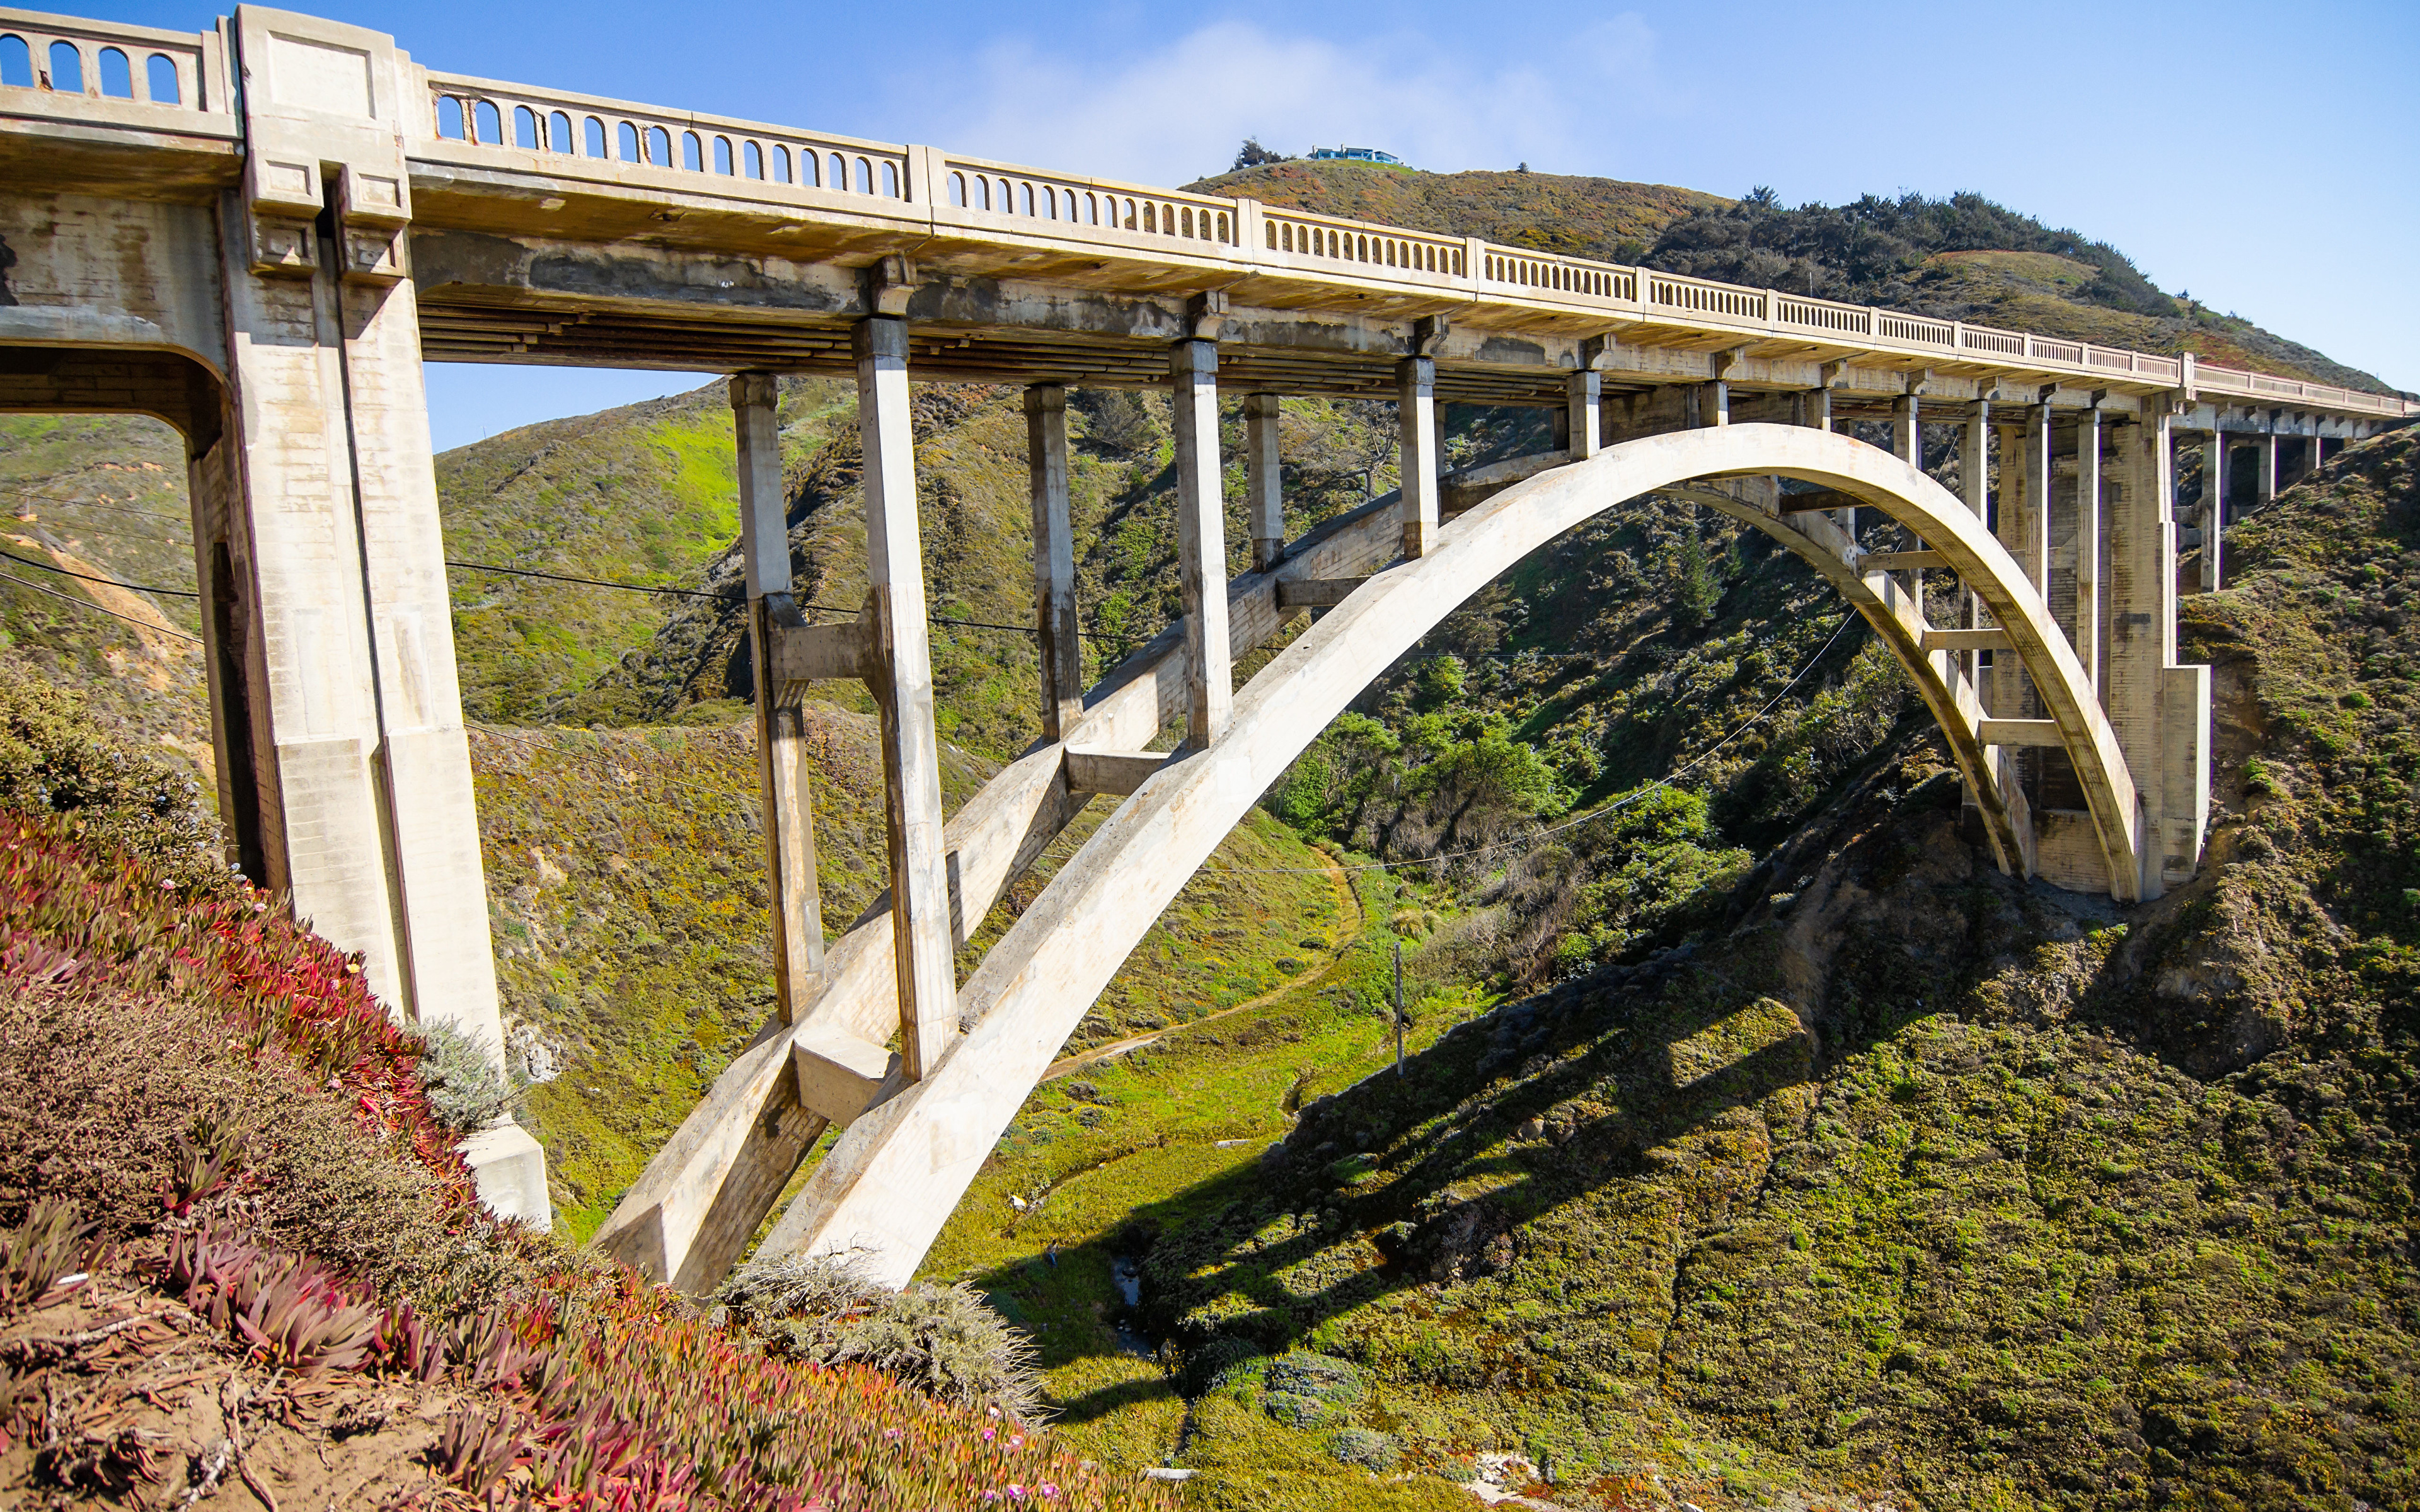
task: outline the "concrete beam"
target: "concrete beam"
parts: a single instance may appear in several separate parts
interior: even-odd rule
[[[1030,386],[1023,399],[1028,426],[1037,647],[1041,682],[1043,736],[1047,740],[1062,740],[1080,717],[1084,684],[1069,495],[1069,463],[1065,419],[1066,389],[1054,383]]]
[[[1266,572],[1283,558],[1286,533],[1284,518],[1281,453],[1281,399],[1275,393],[1249,393],[1243,401],[1247,447],[1246,478],[1247,512],[1252,541],[1253,570]]]
[[[933,1067],[956,1035],[954,953],[943,844],[943,815],[909,409],[907,321],[877,316],[860,324],[856,333],[860,427],[863,445],[869,598],[876,634],[874,691],[881,710],[899,1025],[906,1077],[918,1080]]]
[[[1074,794],[1128,796],[1167,764],[1171,758],[1164,752],[1111,750],[1070,746],[1065,753],[1068,790]]]
[[[1188,740],[1197,749],[1208,747],[1223,733],[1233,704],[1232,666],[1228,642],[1222,483],[1218,409],[1218,347],[1210,341],[1185,340],[1171,348],[1171,394],[1177,489],[1178,546],[1189,687]]]
[[[1397,368],[1398,393],[1399,471],[1404,500],[1404,554],[1408,557],[1421,557],[1434,548],[1439,521],[1439,438],[1435,398],[1436,363],[1427,356],[1404,359]]]
[[[1280,582],[1276,589],[1276,603],[1280,609],[1302,609],[1329,608],[1342,603],[1367,581],[1366,577],[1321,579],[1293,579]]]
[[[852,625],[817,637],[805,624],[791,597],[792,565],[779,440],[779,381],[770,374],[744,373],[730,379],[729,397],[734,411],[743,574],[749,607],[758,764],[772,932],[776,1014],[788,1023],[801,987],[821,969],[824,945],[813,826],[810,763],[803,721],[788,692],[790,684],[824,671],[798,654],[802,640],[818,651],[842,639],[851,672],[862,674],[865,640]]]

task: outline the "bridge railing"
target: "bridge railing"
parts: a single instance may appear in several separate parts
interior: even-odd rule
[[[1579,302],[1604,301],[1635,304],[1638,298],[1639,277],[1637,270],[1566,256],[1481,243],[1480,287],[1492,291],[1517,290],[1521,295],[1563,296]]]
[[[1245,248],[1250,262],[1289,270],[1349,274],[1359,280],[1386,280],[1421,287],[1466,291],[1471,285],[1468,239],[1375,224],[1257,203],[1252,206],[1261,227],[1259,245]]]
[[[875,200],[915,202],[908,147],[730,118],[670,111],[626,101],[427,70],[427,134],[430,139],[543,155],[545,172],[613,179],[631,170],[696,175],[702,182],[721,179],[741,193],[779,197],[817,193]]]
[[[1225,255],[1242,244],[1242,208],[1233,198],[1186,193],[1116,181],[1045,172],[1027,166],[936,151],[929,154],[930,199],[937,223],[1146,247],[1205,255]]]
[[[2160,387],[2185,386],[2394,416],[2420,412],[2420,405],[2324,385],[2204,366],[2188,381],[2182,360],[1326,215],[1239,198],[1192,193],[1071,175],[907,145],[882,144],[430,70],[425,131],[434,141],[538,156],[537,171],[613,183],[633,176],[650,183],[785,204],[832,204],[822,196],[845,196],[842,208],[993,234],[1042,236],[1150,255],[1395,285],[1405,293],[1516,301],[1534,307],[1801,339],[1848,354],[1871,349]]]
[[[84,20],[0,8],[0,113],[43,115],[135,125],[148,110],[232,118],[221,39],[216,33],[191,33]]]

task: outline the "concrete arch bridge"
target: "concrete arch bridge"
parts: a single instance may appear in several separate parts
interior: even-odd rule
[[[365,962],[396,1010],[501,1036],[421,376],[424,359],[731,372],[778,1008],[624,1197],[597,1242],[659,1278],[699,1290],[728,1271],[824,1128],[846,1128],[773,1231],[778,1249],[867,1249],[890,1280],[905,1279],[1024,1097],[1145,927],[1303,744],[1439,618],[1528,551],[1618,501],[1658,491],[1707,504],[1775,535],[1832,581],[1900,659],[1942,726],[2002,867],[2130,900],[2154,896],[2197,866],[2208,798],[2208,670],[2175,663],[2177,432],[2207,434],[2200,587],[2215,587],[2228,488],[2274,489],[2281,466],[2408,419],[2405,401],[2204,364],[965,156],[434,71],[365,29],[251,7],[195,35],[0,10],[0,410],[150,412],[186,435],[222,803],[237,862]],[[1027,386],[1044,737],[952,816],[942,814],[908,407],[910,377]],[[1087,689],[1078,655],[1063,415],[1069,385],[1156,387],[1172,402],[1184,620]],[[864,441],[869,595],[855,625],[809,626],[792,597],[773,379],[793,372],[853,373]],[[817,678],[863,679],[882,710],[891,892],[829,944],[818,906],[798,697]],[[1394,398],[1401,423],[1401,494],[1293,538],[1280,487],[1278,409],[1284,394]],[[1555,450],[1455,477],[1439,471],[1438,402],[1540,407],[1554,416]],[[953,964],[964,936],[1082,807],[1098,797],[1116,810],[966,980]],[[507,1125],[474,1136],[470,1152],[491,1204],[545,1222],[543,1153]],[[1221,388],[1244,397],[1251,568],[1230,577],[1218,422]],[[1956,497],[1917,468],[1928,427],[1953,427],[1962,456]],[[1317,621],[1239,690],[1233,661],[1304,612]],[[1927,623],[1924,576],[1956,577],[1958,624]],[[1836,427],[1885,420],[1894,446],[1866,446]],[[1916,549],[1872,548],[1878,517],[1905,529]],[[1187,732],[1174,753],[1146,748],[1172,722]]]

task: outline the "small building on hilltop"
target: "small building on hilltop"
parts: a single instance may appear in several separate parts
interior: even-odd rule
[[[1311,161],[1335,160],[1369,162],[1395,166],[1409,166],[1394,155],[1375,148],[1357,147],[1314,147],[1306,155]]]

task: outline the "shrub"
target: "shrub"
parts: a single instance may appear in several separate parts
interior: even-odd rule
[[[446,1020],[423,1020],[417,1031],[426,1047],[418,1067],[430,1112],[445,1127],[459,1134],[483,1129],[508,1111],[519,1090],[508,1084],[491,1051],[482,1041]]]
[[[1040,1412],[1040,1384],[1032,1344],[968,1287],[914,1284],[895,1292],[873,1280],[846,1257],[825,1255],[753,1262],[730,1277],[714,1295],[732,1319],[763,1340],[768,1353],[823,1365],[861,1364],[891,1373],[945,1403],[995,1408],[1021,1421],[1035,1421]]]
[[[1358,1371],[1347,1361],[1309,1351],[1293,1351],[1276,1358],[1269,1364],[1264,1380],[1269,1392],[1299,1394],[1340,1405],[1351,1405],[1362,1400],[1363,1389]]]
[[[1338,1431],[1329,1441],[1328,1450],[1332,1457],[1343,1463],[1361,1466],[1373,1472],[1384,1473],[1393,1470],[1399,1461],[1400,1452],[1395,1440],[1387,1434],[1357,1427],[1348,1427]]]
[[[1188,1354],[1184,1365],[1184,1383],[1187,1396],[1201,1396],[1243,1381],[1259,1381],[1268,1364],[1268,1357],[1251,1341],[1220,1334]]]
[[[132,850],[182,887],[210,891],[228,888],[234,881],[223,857],[223,831],[203,802],[199,784],[189,771],[108,736],[94,726],[78,693],[52,687],[25,670],[0,663],[0,807],[34,816],[56,815],[68,819],[86,840]]]
[[[1272,1390],[1263,1397],[1264,1410],[1275,1420],[1289,1427],[1307,1431],[1327,1425],[1337,1411],[1331,1404],[1316,1396],[1292,1392]]]

